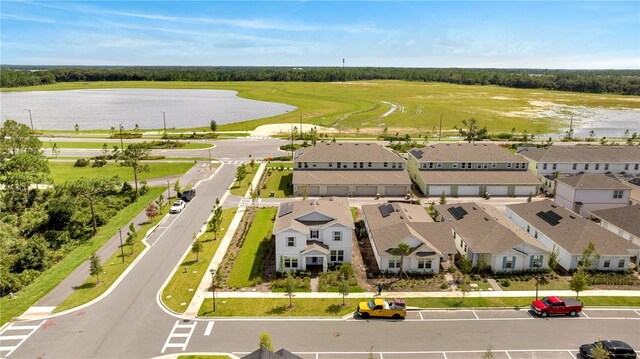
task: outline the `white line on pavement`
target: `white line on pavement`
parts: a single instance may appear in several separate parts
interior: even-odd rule
[[[446,354],[447,353],[443,352],[442,353],[445,359],[448,359]]]
[[[509,351],[505,351],[505,353],[509,359],[511,359],[511,357],[508,352]]]
[[[480,319],[476,313],[475,310],[472,310],[472,312],[477,320],[479,320]]]
[[[164,353],[167,348],[181,348],[182,351],[186,351],[185,350],[195,329],[197,322],[193,322],[193,324],[180,325],[180,320],[177,320],[172,329],[165,343],[161,352]],[[174,338],[187,338],[183,342],[179,342],[169,343]],[[184,329],[186,328],[190,329],[188,333],[176,333],[176,329]]]
[[[570,355],[571,355],[573,359],[577,359],[575,355],[573,354],[571,350],[567,350]]]
[[[423,320],[424,320],[422,313],[422,312],[419,311],[418,313],[422,321]]]
[[[205,336],[209,336],[211,334],[214,324],[214,322],[212,321],[208,323],[207,322],[207,326],[204,333]]]
[[[588,319],[591,318],[583,311],[582,310],[582,314]]]
[[[639,315],[640,315],[640,312],[638,310],[634,310],[635,313]]]
[[[16,326],[12,323],[1,332],[0,333],[0,341],[11,340],[21,340],[18,344],[11,346],[6,346],[0,347],[0,352],[4,351],[8,353],[4,356],[7,357],[10,355],[36,331],[39,329],[42,324],[46,322],[44,319],[39,325],[33,326]],[[30,330],[29,334],[21,335],[2,336],[7,330]]]

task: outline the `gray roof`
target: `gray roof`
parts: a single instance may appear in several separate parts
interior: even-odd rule
[[[639,238],[640,238],[640,204],[635,204],[637,205],[607,209],[592,211],[592,215],[610,223],[619,228]]]
[[[296,355],[284,349],[281,349],[275,352],[272,352],[265,348],[261,348],[241,358],[246,359],[302,359],[302,357]]]
[[[376,246],[379,255],[389,254],[405,237],[412,236],[423,243],[414,249],[417,253],[430,253],[440,255],[444,253],[455,253],[456,249],[450,226],[445,223],[435,223],[422,206],[402,203],[362,205],[364,217],[370,230],[369,234]],[[389,215],[383,216],[383,212]]]
[[[302,185],[306,184],[311,185],[411,185],[411,180],[406,170],[362,170],[352,171],[324,170],[298,170],[294,170],[292,182],[295,185]]]
[[[546,248],[522,231],[514,228],[510,228],[505,225],[506,219],[502,213],[489,206],[481,206],[476,203],[458,203],[454,204],[439,205],[435,206],[436,210],[442,217],[464,240],[474,253],[488,253],[493,255],[501,253],[520,245],[527,244],[546,252]],[[462,208],[466,213],[460,218],[456,218],[449,210],[452,209]]]
[[[463,170],[455,171],[442,171],[424,170],[418,172],[425,183],[429,185],[460,184],[505,185],[509,184],[522,185],[540,185],[540,180],[532,173],[528,171],[467,171]]]
[[[618,255],[630,255],[631,251],[640,251],[639,247],[627,240],[580,216],[549,200],[509,205],[507,207],[554,242],[572,255],[581,255],[589,242],[593,242],[597,252],[601,255],[613,256]],[[557,219],[557,224],[554,225],[539,216],[548,217],[540,212],[548,213]]]
[[[588,174],[584,173],[573,176],[566,176],[560,177],[556,180],[577,189],[601,189],[624,190],[628,190],[632,189],[621,180],[614,176],[603,174]]]
[[[348,228],[354,229],[355,228],[350,208],[346,198],[330,197],[332,198],[325,198],[297,201],[281,203],[274,225],[273,232],[275,234],[279,233],[286,229],[291,228],[299,231],[303,233],[307,233],[310,226],[317,227],[328,227],[338,223]],[[319,213],[329,218],[327,221],[314,221],[316,222],[305,221],[302,217],[313,212]]]
[[[635,163],[640,161],[640,146],[582,146],[551,146],[544,148],[527,148],[517,153],[538,162],[559,163],[595,163],[599,162],[606,163],[622,163],[631,162]]]
[[[405,162],[404,158],[401,157],[390,150],[379,144],[373,143],[362,143],[344,142],[330,143],[319,143],[315,146],[308,147],[297,150],[294,155],[294,162]]]
[[[440,144],[435,144],[419,148],[412,149],[409,153],[421,162],[513,162],[527,162],[525,159],[502,148],[497,145],[489,143],[444,143]]]

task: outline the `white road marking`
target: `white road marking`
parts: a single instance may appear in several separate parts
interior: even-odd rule
[[[14,345],[0,346],[0,352],[7,352],[3,357],[8,357],[23,343],[36,331],[40,328],[40,326],[46,322],[46,320],[44,320],[37,325],[25,325],[23,326],[15,325],[12,323],[0,332],[0,342],[13,341],[20,341]],[[27,334],[21,335],[12,335],[4,336],[3,334],[10,330],[27,330],[31,331]]]
[[[635,313],[639,315],[640,315],[640,312],[638,310],[634,310]]]
[[[572,357],[574,359],[578,359],[576,357],[571,350],[568,350],[568,352]]]
[[[446,354],[447,353],[443,352],[442,353],[445,359],[448,359]]]
[[[184,352],[188,344],[198,322],[194,322],[191,324],[180,324],[180,320],[177,320],[172,329],[162,349],[161,353],[164,353],[167,348],[180,348]],[[176,333],[176,329],[189,329],[189,333]],[[180,342],[169,342],[174,338],[178,338],[187,339]]]
[[[380,359],[384,359],[383,354],[382,352],[379,353]]]
[[[205,336],[209,336],[211,334],[214,324],[214,322],[212,321],[208,323],[204,333]]]
[[[422,321],[423,319],[424,321],[424,318],[422,314],[423,313],[419,311],[418,313]]]
[[[511,359],[511,357],[508,352],[509,351],[505,351],[505,353],[509,359]]]
[[[477,320],[481,319],[478,317],[476,312],[474,311],[476,310],[472,310],[472,312]]]
[[[582,310],[582,314],[588,319],[591,318],[583,311]]]

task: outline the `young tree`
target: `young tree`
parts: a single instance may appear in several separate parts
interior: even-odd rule
[[[241,183],[244,178],[246,178],[247,174],[246,166],[243,164],[237,168],[236,174],[236,178],[238,182],[239,188],[241,185]]]
[[[440,198],[440,202],[438,202],[442,205],[446,204],[447,203],[445,191],[443,191]]]
[[[130,254],[133,254],[134,245],[137,238],[137,232],[134,224],[130,222],[129,228],[129,232],[127,233],[126,240],[125,244],[130,246],[131,252]]]
[[[151,222],[155,219],[153,218],[157,217],[159,214],[159,210],[158,206],[154,203],[150,203],[146,208],[146,210],[145,211],[150,223]]]
[[[554,271],[558,264],[559,249],[554,245],[552,251],[550,252],[549,259],[549,268]]]
[[[487,127],[479,128],[478,122],[475,118],[471,118],[467,120],[462,120],[463,127],[458,129],[459,135],[470,143],[474,143],[477,139],[479,141],[485,138],[487,133]]]
[[[461,290],[462,294],[462,303],[464,303],[464,301],[471,289],[470,283],[470,279],[468,275],[464,274],[462,277],[461,284],[457,287]]]
[[[492,351],[492,347],[490,344],[487,348],[487,350],[482,354],[481,359],[494,359],[495,357]]]
[[[78,123],[76,123],[74,127],[76,134],[78,134],[80,127]]]
[[[611,356],[609,352],[605,349],[601,341],[599,340],[595,345],[591,352],[591,354],[592,358],[597,359],[609,359]]]
[[[470,274],[472,271],[472,262],[468,259],[467,255],[462,254],[460,260],[457,261],[457,265],[462,273],[466,274]]]
[[[576,292],[576,299],[578,299],[579,293],[588,289],[588,278],[585,272],[583,267],[579,267],[577,271],[573,274],[572,278],[569,282],[569,286],[571,290]]]
[[[288,296],[289,300],[289,304],[288,308],[292,308],[292,299],[296,284],[296,280],[289,270],[286,275],[286,276],[284,284],[284,291],[287,296]]]
[[[345,303],[345,298],[350,292],[351,286],[350,288],[349,280],[343,275],[341,275],[339,280],[338,283],[338,291],[342,296],[343,301],[342,304],[343,308],[346,304]]]
[[[123,161],[121,164],[123,166],[131,167],[134,173],[135,193],[135,197],[139,196],[138,195],[138,174],[144,172],[149,172],[149,166],[141,162],[142,160],[147,158],[151,150],[148,144],[142,143],[135,143],[127,146],[126,150],[124,152],[122,157]]]
[[[255,169],[256,164],[255,159],[251,159],[250,163],[249,164],[252,170]]]
[[[95,209],[95,202],[102,196],[115,189],[115,188],[120,182],[119,177],[116,176],[112,177],[107,177],[88,179],[83,177],[77,180],[71,182],[67,182],[66,186],[73,195],[79,196],[89,204],[91,215],[93,234],[97,234],[97,227]]]
[[[212,132],[218,131],[217,130],[217,122],[215,120],[211,120],[210,124],[210,128]]]
[[[274,349],[269,331],[264,331],[260,334],[259,339],[259,348],[261,349],[265,349],[273,353]]]
[[[174,189],[177,194],[177,197],[178,199],[181,193],[181,188],[182,190],[179,180],[176,180],[175,184],[174,185]]]
[[[404,257],[410,254],[413,248],[409,245],[401,242],[392,250],[393,255],[398,256],[400,256],[400,267],[399,271],[397,275],[400,279],[401,278],[403,273],[404,273],[403,268]]]
[[[99,274],[102,272],[103,268],[101,263],[100,258],[96,253],[93,253],[90,258],[90,275],[96,277],[96,284],[100,283],[99,282]]]
[[[160,194],[158,198],[155,202],[155,203],[161,211],[166,205],[165,199],[163,194]]]
[[[250,184],[249,191],[249,192],[251,200],[251,206],[254,207],[255,207],[255,201],[258,197],[258,190],[253,188],[252,184],[251,186]]]
[[[484,257],[483,256],[479,256],[476,264],[477,270],[477,274],[481,274],[482,273],[488,269],[488,265]]]
[[[587,270],[591,269],[595,264],[597,264],[600,258],[600,256],[596,251],[594,242],[589,242],[586,248],[584,249],[582,258],[578,261],[578,265],[582,267]]]
[[[196,241],[192,244],[191,252],[196,254],[196,262],[199,261],[199,253],[202,252],[203,248],[203,247],[202,243],[198,240],[194,240]]]
[[[57,145],[57,143],[53,143],[52,150],[52,157],[57,158],[59,156],[61,148]]]

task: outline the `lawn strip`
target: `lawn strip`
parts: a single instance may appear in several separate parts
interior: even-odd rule
[[[263,187],[260,192],[260,197],[265,198],[273,197],[276,198],[285,198],[293,196],[292,180],[294,171],[287,169],[281,171],[279,170],[273,169],[271,170],[267,170],[264,176],[267,176]],[[274,195],[271,196],[272,191]]]
[[[50,161],[49,166],[53,182],[59,184],[68,181],[76,180],[82,177],[89,178],[94,178],[109,177],[117,175],[124,181],[133,181],[134,177],[132,168],[119,165],[121,164],[110,162],[102,167],[92,167],[91,165],[84,167],[74,167],[74,162],[58,162]],[[149,165],[150,172],[143,172],[138,174],[138,181],[143,181],[151,179],[183,174],[193,167],[195,163],[191,162],[144,162]]]
[[[253,169],[249,164],[245,164],[245,166],[247,173],[246,177],[239,184],[238,181],[234,181],[230,190],[231,194],[244,197],[247,192],[258,169],[259,165],[256,163]]]

